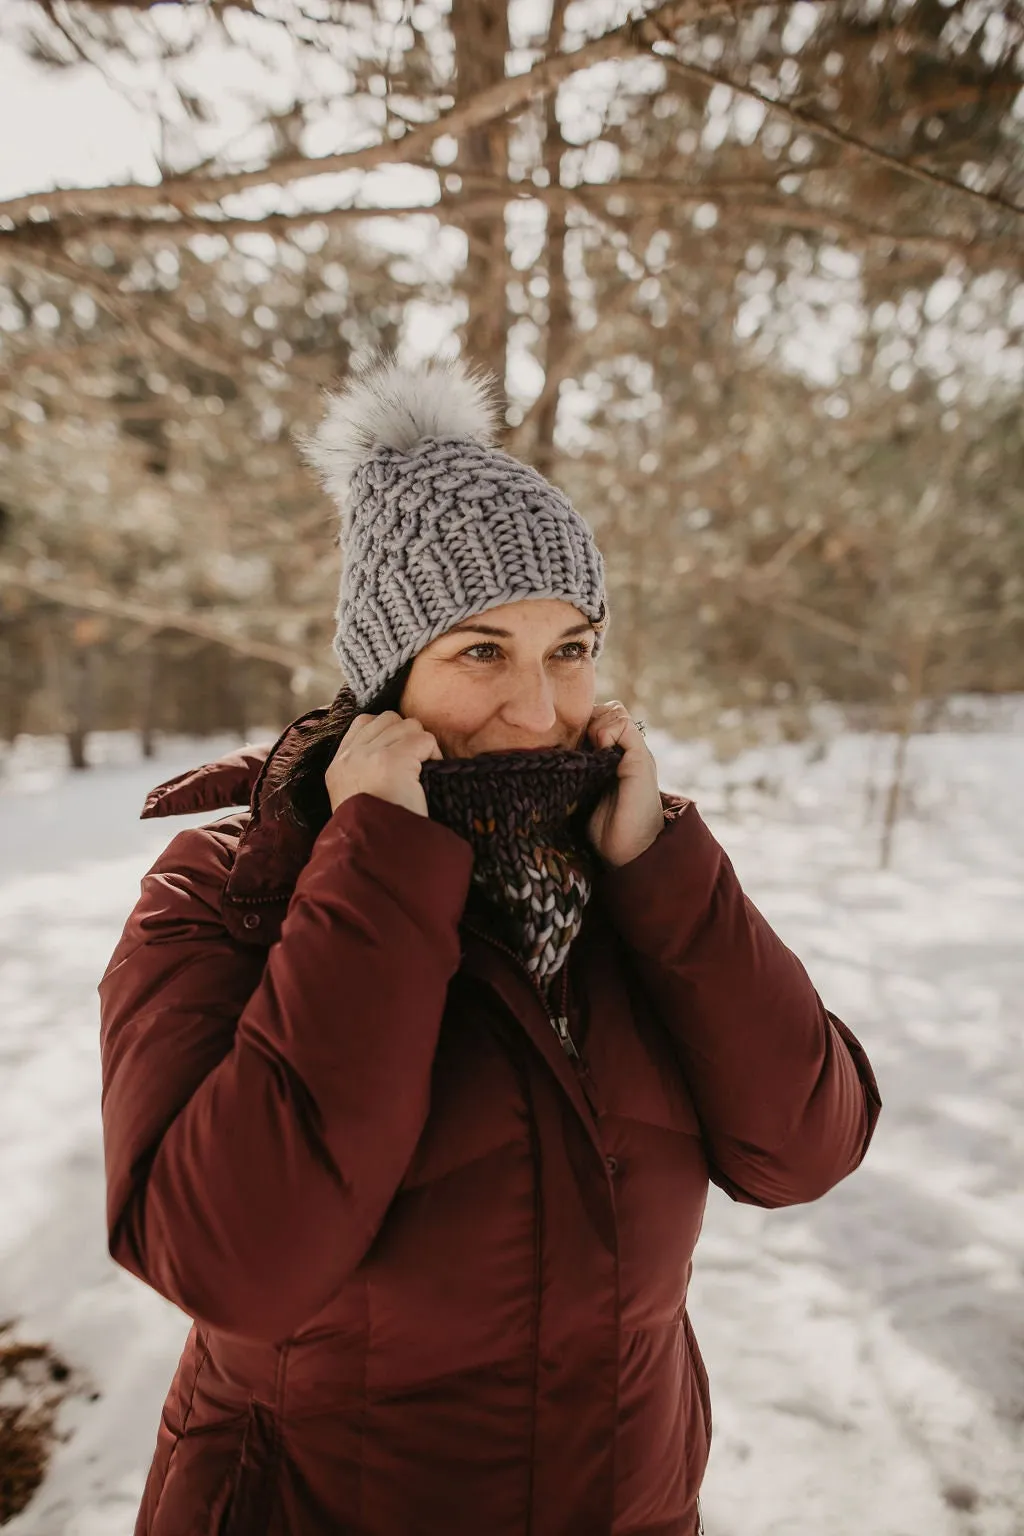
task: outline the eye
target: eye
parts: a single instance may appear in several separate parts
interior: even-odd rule
[[[459,653],[460,657],[467,657],[472,660],[487,664],[495,662],[501,655],[500,647],[495,642],[479,642]],[[564,643],[554,654],[556,658],[574,662],[585,660],[591,655],[591,643],[585,640],[577,640]]]

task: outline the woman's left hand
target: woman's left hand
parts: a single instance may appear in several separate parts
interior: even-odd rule
[[[638,726],[619,700],[595,706],[585,733],[597,749],[620,744],[625,752],[619,764],[617,784],[599,803],[588,823],[589,837],[601,859],[613,869],[626,864],[646,850],[655,840],[665,825],[657,778],[657,766]]]

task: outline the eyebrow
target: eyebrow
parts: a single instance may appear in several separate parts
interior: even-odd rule
[[[450,634],[468,632],[478,633],[494,637],[508,639],[514,638],[512,632],[491,626],[467,622],[455,626],[446,633]],[[563,631],[558,638],[564,638],[591,630],[595,627],[587,620]]]

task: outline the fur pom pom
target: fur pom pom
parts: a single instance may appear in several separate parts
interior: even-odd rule
[[[344,512],[350,480],[355,470],[379,448],[386,447],[408,453],[425,437],[466,438],[488,447],[494,440],[498,419],[495,379],[489,374],[467,368],[460,359],[437,361],[412,367],[401,366],[391,355],[365,363],[339,391],[326,393],[325,417],[316,431],[296,439],[303,456],[318,473],[325,488]]]

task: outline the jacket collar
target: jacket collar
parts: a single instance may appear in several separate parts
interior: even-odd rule
[[[291,755],[299,746],[303,726],[323,717],[328,711],[317,708],[291,722],[271,746],[249,746],[174,777],[149,792],[141,815],[144,819],[248,805],[248,812],[239,818],[240,835],[222,899],[222,918],[232,937],[243,943],[266,947],[276,941],[298,876],[309,857],[316,837],[310,829],[299,826],[288,817],[280,797],[265,792],[269,767],[281,755]]]

